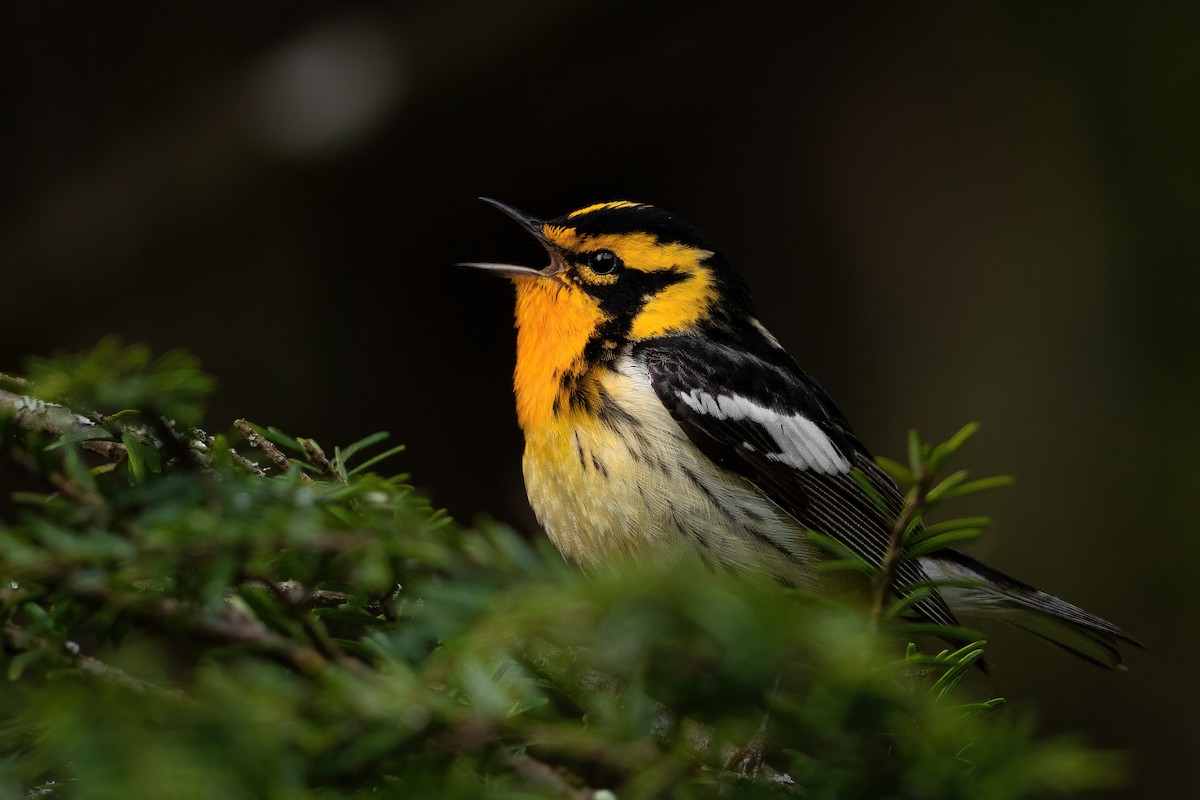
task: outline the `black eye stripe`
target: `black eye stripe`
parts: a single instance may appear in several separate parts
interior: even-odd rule
[[[598,299],[602,310],[611,316],[627,317],[629,321],[643,308],[648,300],[668,287],[688,279],[687,273],[672,269],[646,273],[636,270],[628,270],[617,280],[605,285],[589,285],[585,290]]]

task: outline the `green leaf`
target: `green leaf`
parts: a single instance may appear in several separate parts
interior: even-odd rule
[[[345,465],[345,460],[340,448],[341,447],[335,446],[334,451],[334,457],[331,464],[335,472],[344,482],[348,482],[349,477]]]
[[[925,555],[945,549],[959,542],[973,540],[982,535],[983,530],[966,528],[953,530],[931,536],[927,535],[916,537],[905,549],[906,557],[915,559]]]
[[[50,502],[53,498],[48,495],[34,492],[18,491],[13,491],[10,496],[14,503],[24,504],[36,506],[43,506]]]
[[[921,527],[923,514],[918,510],[909,521],[901,537],[901,542],[907,542],[918,533]]]
[[[125,447],[129,475],[133,484],[144,483],[146,475],[146,464],[142,455],[140,443],[130,434],[122,434],[121,440]]]
[[[925,526],[924,533],[928,535],[936,535],[947,532],[965,529],[982,529],[991,525],[992,520],[988,517],[976,516],[949,520]]]
[[[898,462],[883,456],[877,456],[873,459],[877,465],[897,483],[901,485],[912,483],[914,480],[913,472],[908,468]]]
[[[29,629],[32,632],[38,632],[44,630],[53,630],[55,627],[54,618],[40,605],[33,602],[27,602],[22,605],[23,611],[37,624]]]
[[[282,633],[295,633],[299,631],[300,627],[298,623],[288,615],[282,606],[283,601],[264,588],[247,584],[242,584],[237,587],[237,595],[260,621],[267,627]]]
[[[946,477],[927,492],[926,497],[927,506],[931,506],[935,503],[942,499],[944,494],[952,490],[968,479],[969,473],[965,470],[959,470]]]
[[[69,479],[81,489],[87,492],[95,493],[97,489],[94,477],[85,463],[83,458],[77,447],[69,444],[65,449],[63,465]]]
[[[203,403],[213,386],[212,379],[201,372],[194,357],[180,350],[171,351],[154,360],[146,345],[136,344],[126,347],[116,337],[109,337],[86,353],[60,353],[49,359],[30,359],[28,369],[33,392],[42,399],[71,405],[86,412],[93,410],[109,414],[125,409],[152,409],[186,427],[199,424]]]
[[[984,652],[978,643],[972,643],[955,654],[951,659],[955,663],[938,679],[930,690],[939,700],[943,699],[965,676],[969,669],[984,656]]]
[[[518,716],[532,710],[545,706],[550,702],[549,698],[543,695],[538,695],[529,697],[515,703],[508,713],[508,717],[513,717]]]
[[[383,441],[389,438],[390,434],[387,432],[376,432],[365,437],[349,445],[341,451],[341,457],[343,463],[351,458],[358,452],[366,448]]]
[[[891,604],[884,612],[884,619],[893,619],[898,617],[909,609],[914,605],[929,597],[932,593],[932,589],[928,587],[921,587],[911,591]]]
[[[909,429],[907,437],[907,449],[909,465],[910,470],[914,475],[919,474],[923,471],[923,447],[918,433],[916,429]]]
[[[886,501],[878,489],[867,475],[860,469],[856,467],[851,470],[850,475],[858,486],[870,500],[876,509],[885,519],[890,517],[892,513],[888,506]]]
[[[252,428],[261,435],[273,443],[291,450],[301,456],[306,455],[306,451],[299,441],[289,436],[277,428],[270,426],[264,429],[250,422]]]
[[[969,719],[984,715],[1006,705],[1007,701],[1001,697],[997,697],[984,702],[965,704],[958,707],[961,714],[960,719]]]
[[[40,649],[22,651],[9,659],[7,667],[7,676],[8,680],[14,682],[19,680],[26,669],[31,665],[41,659],[44,654]]]
[[[827,569],[853,569],[865,572],[876,573],[877,569],[856,552],[842,542],[834,538],[815,531],[807,531],[806,537],[837,558],[827,562],[834,565]],[[819,570],[823,568],[819,565],[826,562],[818,562],[813,566]]]
[[[957,662],[974,651],[978,650],[982,650],[987,643],[987,639],[978,639],[964,645],[954,652],[943,651],[942,660],[950,662]]]
[[[99,439],[108,439],[111,435],[105,427],[95,425],[61,434],[56,441],[47,446],[45,450],[50,451],[71,445]]]
[[[968,642],[986,639],[980,631],[962,626],[955,626],[932,623],[913,622],[898,625],[893,629],[900,634],[917,633],[928,634],[957,641]]]
[[[961,482],[940,492],[935,499],[939,502],[944,502],[955,498],[982,491],[1011,485],[1015,480],[1010,476],[1002,475],[977,480],[965,483]]]
[[[349,471],[348,475],[353,477],[367,471],[372,467],[381,462],[397,454],[403,452],[406,448],[405,444],[396,446],[376,455]]]
[[[934,447],[929,458],[931,469],[935,472],[939,471],[949,459],[953,457],[965,442],[978,431],[980,424],[976,422],[971,422],[966,425],[955,434],[947,441]]]

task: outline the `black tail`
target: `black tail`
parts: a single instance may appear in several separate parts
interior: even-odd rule
[[[921,565],[934,581],[947,581],[950,585],[938,589],[957,616],[995,616],[1049,641],[1090,662],[1109,669],[1124,669],[1120,645],[1145,646],[1113,624],[1059,598],[1036,589],[957,551],[945,550],[920,559]]]

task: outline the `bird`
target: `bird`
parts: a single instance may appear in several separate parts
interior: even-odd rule
[[[757,318],[746,281],[695,226],[658,206],[622,200],[589,205],[546,221],[489,198],[479,198],[516,221],[544,247],[550,261],[543,268],[481,261],[462,264],[508,277],[515,286],[516,363],[513,378],[517,420],[526,440],[522,465],[528,498],[540,524],[561,554],[587,568],[660,558],[664,554],[785,586],[819,591],[823,581],[816,564],[830,556],[809,533],[832,537],[873,567],[881,568],[890,544],[891,527],[860,482],[864,476],[895,514],[904,502],[896,483],[877,464],[832,399]],[[1123,670],[1121,645],[1141,643],[1109,621],[1009,576],[960,551],[945,549],[898,563],[893,588],[901,597],[922,586],[935,587],[908,608],[920,620],[953,627],[962,616],[993,615],[1030,631],[1099,666]]]

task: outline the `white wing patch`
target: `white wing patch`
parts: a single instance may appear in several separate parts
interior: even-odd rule
[[[785,415],[761,406],[740,395],[713,395],[697,388],[688,392],[679,392],[680,399],[694,411],[720,419],[747,420],[760,424],[776,443],[778,452],[766,453],[767,458],[803,470],[808,470],[829,474],[842,474],[850,471],[851,465],[815,423],[799,414]],[[746,447],[753,450],[747,442]]]

